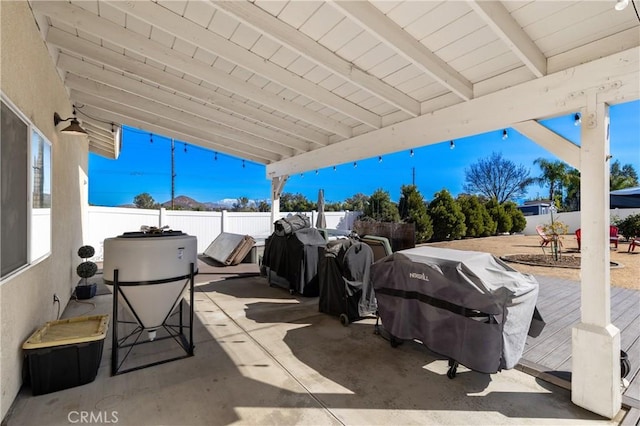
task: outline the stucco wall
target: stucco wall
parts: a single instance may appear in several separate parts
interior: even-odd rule
[[[28,268],[0,283],[0,416],[4,418],[22,384],[22,344],[31,333],[47,321],[56,319],[57,307],[53,302],[53,293],[57,294],[62,302],[61,311],[66,306],[76,280],[75,267],[79,260],[75,252],[82,242],[81,221],[83,207],[81,195],[86,190],[85,183],[80,178],[87,170],[87,142],[83,137],[62,135],[54,129],[52,114],[57,111],[63,118],[72,114],[72,107],[59,75],[41,37],[33,15],[26,1],[4,1],[0,2],[0,86],[3,92],[34,124],[52,142],[52,218],[53,226],[51,255],[43,261]]]

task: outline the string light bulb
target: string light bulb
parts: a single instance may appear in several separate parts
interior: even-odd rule
[[[507,140],[509,136],[508,137],[508,133],[506,129],[503,129],[502,136],[502,140]]]
[[[317,170],[315,170],[315,174],[318,175],[319,173],[319,171]]]
[[[581,115],[578,113],[577,112],[574,116],[574,126],[579,126],[581,123]]]
[[[153,134],[150,133],[149,135],[150,137],[150,143],[153,144]]]
[[[214,161],[217,161],[218,159],[218,153],[216,152],[214,152]]]
[[[453,140],[451,140],[450,143],[450,149],[454,149],[455,148],[455,144]]]
[[[629,0],[617,0],[615,6],[614,5],[615,10],[620,11],[624,10],[628,5],[629,4]]]
[[[334,172],[337,171],[337,168],[334,164],[333,169]]]
[[[382,156],[378,156],[378,161],[380,164],[383,160]]]
[[[185,142],[184,145],[184,153],[187,153],[187,146]]]
[[[355,168],[357,168],[357,162],[354,161],[353,166]]]
[[[242,168],[245,168],[245,161],[243,158],[242,163]]]
[[[414,157],[414,151],[412,148],[410,151],[410,157]]]

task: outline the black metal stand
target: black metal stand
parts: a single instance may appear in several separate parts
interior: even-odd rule
[[[119,284],[118,269],[114,270],[113,295],[112,347],[111,354],[111,375],[113,376],[189,357],[194,355],[193,331],[194,309],[194,264],[191,263],[187,282],[180,293],[177,313],[175,307],[167,315],[161,327],[166,331],[169,335],[151,340],[140,341],[140,337],[145,330],[141,325],[140,319],[121,289]],[[125,361],[135,346],[159,341],[173,338],[181,348],[185,351],[185,355],[163,359],[126,369],[121,369]],[[123,298],[137,322],[120,320],[118,318],[119,295]],[[187,284],[189,285],[189,322],[187,326],[183,322],[183,307],[184,303],[183,292]],[[130,324],[135,325],[134,329],[121,339],[118,335],[118,324]],[[171,281],[169,280],[161,280],[156,282],[132,283],[137,285],[144,284],[156,284]],[[170,324],[172,317],[179,314],[179,324]],[[123,358],[119,360],[119,353],[121,349],[128,349]],[[184,332],[188,328],[188,339]]]

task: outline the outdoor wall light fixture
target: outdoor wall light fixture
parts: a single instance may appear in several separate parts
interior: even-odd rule
[[[74,116],[64,119],[62,119],[58,113],[54,111],[54,126],[57,126],[59,123],[71,120],[70,121],[70,125],[60,131],[64,133],[76,135],[86,135],[87,133],[80,125],[75,115],[75,108],[74,110]]]
[[[581,123],[581,117],[579,113],[576,113],[574,116],[574,124],[575,126],[579,126]]]
[[[455,148],[455,144],[453,140],[451,140],[450,143],[450,149],[454,149]]]
[[[624,10],[628,5],[629,4],[629,0],[617,0],[615,6],[615,10],[620,11]]]
[[[507,140],[508,138],[508,133],[506,129],[503,129],[502,134],[502,140]]]

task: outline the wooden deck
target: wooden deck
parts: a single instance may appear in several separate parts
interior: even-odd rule
[[[523,366],[554,375],[561,378],[569,379],[571,368],[571,328],[580,321],[580,286],[578,282],[545,276],[536,276],[540,285],[540,289],[537,306],[547,325],[539,337],[535,338],[528,337],[521,363]],[[631,371],[627,377],[631,383],[624,393],[624,403],[640,410],[640,380],[638,372],[640,368],[640,291],[611,287],[611,322],[621,331],[621,349],[627,352],[631,365]]]

